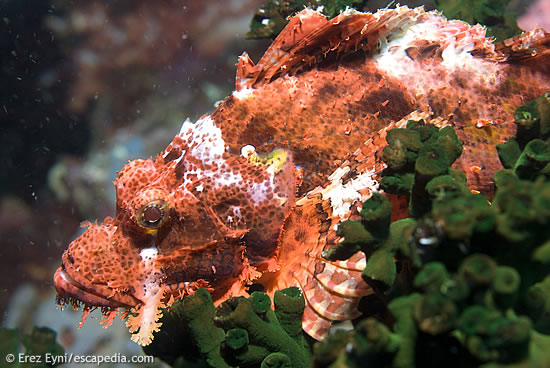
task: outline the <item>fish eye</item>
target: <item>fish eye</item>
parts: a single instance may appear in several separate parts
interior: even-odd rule
[[[137,221],[139,225],[147,229],[156,229],[162,226],[165,221],[167,217],[168,209],[168,204],[166,201],[159,199],[150,202],[145,205],[138,210],[137,215]]]

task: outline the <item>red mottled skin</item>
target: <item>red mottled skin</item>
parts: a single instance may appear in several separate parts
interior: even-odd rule
[[[216,304],[232,296],[245,295],[245,286],[253,281],[262,283],[270,295],[276,289],[294,285],[301,287],[307,301],[303,320],[304,330],[316,339],[324,338],[332,321],[355,318],[360,297],[372,292],[359,275],[366,262],[361,253],[344,262],[327,262],[320,255],[339,241],[334,231],[339,221],[356,218],[359,205],[377,188],[376,175],[383,167],[380,158],[386,130],[420,118],[438,125],[453,125],[464,144],[464,153],[454,165],[466,172],[471,189],[491,193],[493,175],[500,167],[494,146],[516,133],[512,115],[514,109],[550,89],[550,35],[540,29],[496,45],[486,38],[482,27],[448,20],[433,12],[401,7],[372,14],[347,11],[330,21],[308,8],[293,18],[256,66],[245,53],[238,62],[236,90],[213,112],[194,124],[186,122],[172,143],[155,159],[132,161],[121,170],[116,180],[117,210],[115,218],[106,218],[102,224],[89,224],[85,233],[70,244],[54,280],[61,299],[83,302],[86,315],[91,306],[103,306],[108,324],[118,307],[132,308],[137,315],[128,319],[133,340],[146,346],[159,326],[160,308],[172,303],[174,297],[188,295],[201,286],[210,289]]]

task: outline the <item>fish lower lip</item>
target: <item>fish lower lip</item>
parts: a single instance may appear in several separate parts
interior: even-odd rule
[[[123,307],[133,307],[136,303],[136,299],[129,295],[125,295],[127,300],[117,300],[121,298],[108,298],[83,285],[72,278],[63,265],[56,270],[54,277],[54,284],[58,294],[63,299],[75,300],[88,306],[114,308]]]

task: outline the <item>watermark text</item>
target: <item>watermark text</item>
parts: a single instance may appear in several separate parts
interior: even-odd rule
[[[83,355],[68,353],[61,355],[55,355],[48,353],[44,355],[33,355],[22,353],[17,354],[7,354],[5,357],[5,361],[9,363],[13,363],[17,361],[19,363],[27,363],[53,365],[73,363],[77,364],[82,363],[100,365],[104,363],[138,363],[154,363],[154,357],[149,355],[135,355],[129,356],[118,353],[109,355]]]

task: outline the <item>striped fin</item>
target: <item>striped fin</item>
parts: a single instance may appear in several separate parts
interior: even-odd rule
[[[325,319],[319,317],[307,304],[303,315],[302,324],[302,328],[308,335],[317,340],[323,340],[328,336],[329,330],[332,324],[332,321]]]
[[[365,256],[361,253],[357,253],[350,260],[334,262],[329,262],[318,256],[309,253],[309,259],[300,263],[300,270],[292,276],[301,288],[307,303],[302,323],[304,331],[318,340],[325,338],[333,321],[350,320],[358,317],[360,313],[357,308],[361,297],[373,293],[372,289],[362,280],[361,273],[365,264]],[[331,247],[333,244],[325,244],[324,248]],[[329,232],[333,232],[332,227]]]
[[[355,305],[360,299],[356,297],[343,297],[333,293],[329,290],[326,289],[314,278],[303,285],[302,290],[309,306],[322,318],[332,321],[336,321],[349,320],[357,317],[361,314],[355,309]]]
[[[269,286],[267,292],[291,286],[299,286],[306,300],[306,306],[302,322],[304,331],[314,338],[319,340],[326,337],[332,321],[353,319],[359,316],[357,306],[361,297],[373,292],[361,278],[361,272],[365,265],[364,256],[359,254],[346,261],[330,262],[321,257],[322,251],[340,239],[335,234],[335,225],[340,220],[331,216],[330,201],[322,199],[321,195],[312,195],[304,202],[296,207],[286,220],[280,239],[280,252],[279,263],[281,267],[277,276]]]
[[[361,253],[357,253],[353,255],[353,256],[346,260],[336,261],[330,263],[338,267],[355,271],[359,271],[360,272],[365,268],[366,264],[366,260],[365,256]]]
[[[356,273],[361,272],[361,269],[352,269],[340,267],[332,263],[321,261],[324,262],[324,271],[314,275],[315,279],[322,285],[325,290],[329,290],[334,294],[344,297],[353,297],[362,296],[368,294],[370,289],[364,282],[361,277],[357,277]]]
[[[356,176],[366,172],[378,172],[384,168],[379,159],[381,149],[385,144],[386,129],[382,129],[355,151],[335,172],[325,186],[314,189],[296,203],[295,207],[285,221],[279,240],[279,257],[278,262],[281,268],[274,277],[267,274],[262,282],[270,295],[274,290],[292,286],[300,287],[306,300],[306,306],[302,322],[303,330],[318,341],[325,338],[333,321],[354,319],[359,316],[358,305],[361,298],[373,292],[360,275],[366,264],[365,254],[359,252],[346,260],[331,262],[321,257],[324,252],[334,246],[342,239],[336,235],[336,228],[341,221],[357,217],[361,202],[370,197],[371,187],[357,188],[358,197],[350,203],[348,212],[343,216],[334,214],[335,203],[331,203],[331,191],[336,191]],[[408,119],[429,119],[429,115],[415,112],[398,122],[388,124],[387,129],[405,126]]]

